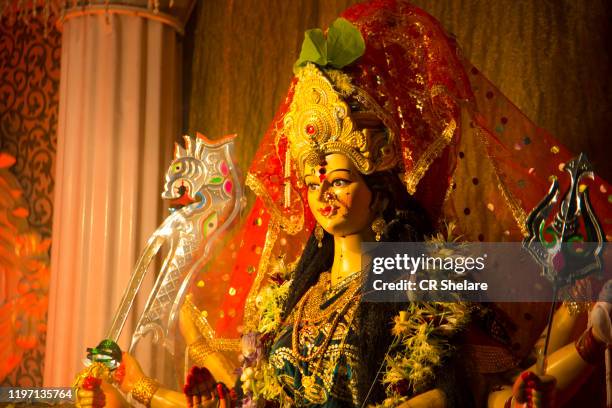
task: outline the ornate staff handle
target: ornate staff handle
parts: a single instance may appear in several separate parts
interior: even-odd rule
[[[544,375],[546,371],[546,360],[553,317],[559,291],[562,287],[570,285],[595,273],[601,273],[603,264],[602,251],[605,240],[602,228],[590,203],[588,188],[581,189],[580,182],[583,177],[594,178],[593,168],[583,153],[566,163],[565,170],[570,174],[570,185],[564,196],[562,203],[551,224],[547,224],[548,217],[558,199],[559,193],[559,181],[554,179],[548,192],[539,204],[532,210],[527,219],[526,224],[529,234],[523,241],[523,246],[542,268],[542,274],[552,283],[553,295],[552,302],[548,317],[548,324],[544,347],[538,355],[537,370],[539,375]],[[595,247],[578,257],[572,255],[563,245],[572,242],[593,242]],[[584,233],[579,232],[581,219],[584,226]]]
[[[229,136],[213,141],[198,133],[196,138],[184,136],[184,148],[176,143],[174,157],[166,174],[166,180],[162,197],[182,206],[179,210],[172,212],[150,237],[136,264],[106,337],[97,347],[88,349],[88,359],[92,362],[101,362],[114,370],[121,361],[121,351],[117,342],[151,263],[163,245],[168,246],[168,253],[133,334],[130,349],[149,331],[154,331],[156,342],[162,334],[166,348],[172,349],[173,343],[168,337],[190,281],[209,258],[211,247],[219,235],[224,232],[239,214],[242,203],[242,190],[239,180],[239,175],[233,160],[233,145],[235,136]]]
[[[145,248],[139,258],[122,297],[120,304],[114,316],[109,330],[105,338],[96,347],[87,349],[88,354],[87,357],[91,362],[101,362],[107,365],[110,369],[114,369],[121,363],[121,350],[117,343],[135,299],[139,291],[143,281],[148,271],[148,267],[172,232],[172,228],[168,228],[183,216],[177,211],[170,215],[154,233],[149,239]]]

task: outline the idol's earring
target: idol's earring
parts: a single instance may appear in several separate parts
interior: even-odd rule
[[[382,216],[378,216],[373,222],[371,226],[372,230],[376,235],[375,236],[375,240],[378,242],[381,238],[386,226],[386,222]]]
[[[322,247],[322,242],[324,235],[324,231],[322,227],[317,223],[314,229],[314,235],[318,243],[317,245],[319,249],[320,248]]]

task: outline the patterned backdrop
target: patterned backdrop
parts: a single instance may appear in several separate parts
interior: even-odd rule
[[[59,96],[61,34],[53,28],[49,29],[38,19],[32,19],[26,24],[2,18],[0,22],[0,152],[6,152],[16,158],[16,162],[10,169],[19,182],[24,192],[24,197],[29,207],[28,221],[33,230],[37,230],[45,238],[51,238],[53,206],[54,172]],[[36,348],[26,353],[19,367],[4,380],[4,384],[28,386],[42,384],[42,369],[44,350],[44,331]]]
[[[27,26],[21,22],[16,23],[2,19],[0,29],[0,151],[5,151],[16,157],[17,161],[12,170],[19,180],[24,190],[30,206],[29,222],[33,227],[37,227],[44,236],[51,236],[51,229],[53,203],[54,171],[58,107],[59,103],[60,55],[60,33],[53,29],[45,37],[43,24],[38,20],[31,20]]]

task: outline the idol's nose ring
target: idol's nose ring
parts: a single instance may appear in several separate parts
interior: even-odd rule
[[[324,200],[328,203],[332,203],[333,201],[337,201],[337,197],[335,193],[331,191],[327,190],[324,194]]]

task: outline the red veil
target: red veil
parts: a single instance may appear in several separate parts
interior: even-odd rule
[[[376,0],[349,8],[341,15],[360,29],[366,45],[365,54],[354,64],[343,69],[353,79],[353,84],[367,91],[391,116],[399,131],[395,146],[401,154],[401,170],[408,191],[416,197],[432,218],[440,223],[454,221],[460,234],[468,241],[520,241],[524,235],[526,214],[543,198],[549,186],[551,176],[558,176],[562,183],[568,179],[563,173],[563,166],[571,157],[571,153],[545,131],[532,123],[474,67],[463,58],[454,40],[435,19],[420,9],[405,2],[394,0]],[[313,227],[313,218],[306,204],[304,188],[290,162],[285,160],[287,144],[283,121],[293,97],[294,81],[264,137],[246,177],[246,184],[257,196],[242,226],[217,256],[198,286],[192,289],[197,305],[206,310],[219,338],[237,338],[240,332],[255,329],[257,293],[262,284],[279,269],[298,260]],[[612,187],[600,178],[584,182],[590,188],[592,204],[602,223],[608,238],[612,231]],[[543,313],[527,321],[520,321],[523,330],[515,336],[515,351],[520,354],[529,350],[545,325]],[[286,182],[291,186],[291,194],[285,195]],[[511,315],[527,305],[517,305]]]

